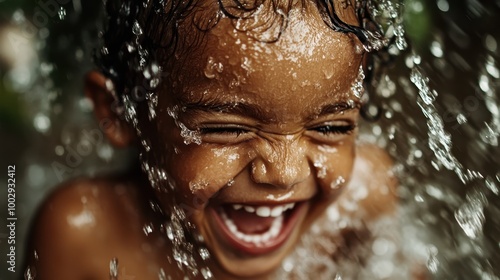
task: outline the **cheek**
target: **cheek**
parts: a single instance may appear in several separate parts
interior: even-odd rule
[[[248,166],[250,160],[242,148],[236,147],[222,147],[214,148],[206,144],[197,145],[193,144],[188,145],[182,144],[177,148],[178,152],[172,156],[167,164],[169,168],[169,172],[176,183],[178,194],[182,195],[182,199],[187,203],[194,198],[199,198],[196,200],[205,202],[197,207],[203,207],[220,189],[233,183],[233,179]]]
[[[345,144],[340,147],[335,148],[331,148],[327,150],[323,149],[322,150],[317,158],[322,158],[323,162],[320,168],[316,167],[316,173],[321,189],[327,196],[335,194],[345,186],[350,179],[353,168],[355,155],[354,150],[354,144]],[[316,164],[314,165],[320,166],[320,164]]]

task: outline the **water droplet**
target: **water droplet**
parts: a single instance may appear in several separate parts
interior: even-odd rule
[[[346,181],[342,176],[340,176],[330,184],[330,188],[335,190],[336,189],[340,188]]]
[[[152,78],[152,75],[149,68],[145,68],[143,71],[143,75],[145,79],[149,79],[148,80]]]
[[[494,194],[499,195],[499,190],[496,184],[493,179],[494,178],[488,177],[487,177],[485,181],[485,184],[487,188],[491,190]]]
[[[216,73],[222,73],[223,71],[223,67],[222,63],[218,62],[217,63],[213,57],[208,57],[204,72],[205,76],[210,79],[214,78],[216,75]]]
[[[479,134],[480,138],[483,142],[492,146],[498,146],[498,141],[499,131],[495,129],[487,123],[485,123],[485,127],[482,129],[481,130]]]
[[[147,100],[148,100],[148,117],[150,121],[154,119],[156,116],[156,110],[158,103],[158,95],[151,93]]]
[[[101,49],[101,54],[104,55],[108,55],[109,53],[109,52],[108,48],[103,46]]]
[[[483,205],[480,201],[476,200],[472,200],[464,203],[455,213],[455,218],[460,226],[468,237],[474,239],[478,237],[482,232],[482,228],[485,218],[483,211]]]
[[[165,228],[167,236],[169,240],[173,240],[174,238],[173,231],[172,227],[170,223],[166,224]]]
[[[128,52],[131,53],[133,53],[136,49],[135,45],[134,45],[130,43],[126,43],[126,47]]]
[[[36,278],[36,269],[34,267],[30,266],[28,266],[25,271],[24,275],[24,279],[27,280],[35,280]]]
[[[109,267],[109,272],[110,280],[118,280],[118,260],[117,258],[113,258],[110,260]]]
[[[152,233],[154,228],[152,223],[150,223],[143,226],[143,231],[146,236],[147,236],[151,233]]]
[[[458,114],[456,119],[457,119],[458,124],[462,125],[463,124],[467,123],[467,117],[466,119],[465,115],[461,114]]]
[[[113,157],[114,153],[114,151],[113,147],[106,143],[105,143],[98,146],[96,152],[97,152],[97,156],[106,162],[110,162]]]
[[[189,181],[189,187],[192,193],[197,193],[195,192],[201,191],[207,188],[208,187],[208,183],[204,182],[195,182],[191,181],[190,183]]]
[[[351,90],[355,97],[359,99],[361,99],[364,93],[363,80],[364,82],[365,77],[362,66],[360,66],[358,71],[358,75],[356,79],[351,87]]]
[[[50,75],[53,71],[54,69],[54,65],[50,63],[48,63],[42,62],[40,65],[40,71],[41,75],[46,77]]]
[[[492,77],[496,79],[500,78],[500,72],[498,68],[496,66],[495,60],[492,56],[488,56],[487,62],[486,63],[485,68],[488,74],[492,76]]]
[[[213,274],[212,273],[209,269],[210,268],[201,268],[201,270],[200,271],[203,277],[203,279],[211,279],[213,278]]]
[[[443,50],[441,44],[437,41],[433,41],[431,44],[430,48],[431,52],[434,56],[439,58],[443,57]]]
[[[482,91],[485,92],[489,92],[490,90],[490,83],[489,78],[485,75],[481,75],[479,81],[479,85]]]
[[[200,257],[204,260],[207,260],[210,256],[210,255],[209,251],[205,248],[201,248],[199,249],[199,253]]]
[[[139,23],[137,22],[139,21],[135,21],[132,28],[132,31],[134,35],[139,36],[143,34],[143,31]]]
[[[54,150],[55,150],[55,154],[59,156],[62,156],[63,155],[65,151],[63,146],[59,145],[57,145]]]
[[[449,4],[447,0],[438,0],[437,3],[438,9],[442,11],[443,12],[448,12],[449,10]]]
[[[388,98],[392,96],[393,96],[396,91],[396,85],[391,79],[389,75],[383,75],[380,80],[380,85],[381,86],[377,87],[377,93],[384,97],[384,98]]]
[[[287,258],[282,264],[282,268],[287,272],[291,272],[293,270],[294,266],[293,261],[289,258]]]
[[[61,6],[59,9],[58,14],[58,16],[60,20],[64,20],[66,16],[66,9],[65,11],[64,7]]]
[[[323,155],[320,155],[318,159],[314,161],[314,167],[318,168],[317,169],[317,177],[320,178],[325,178],[327,174],[327,169],[325,165],[326,159],[327,158]]]
[[[486,49],[487,49],[492,52],[495,52],[497,49],[497,42],[495,38],[491,35],[488,34],[485,39],[485,42],[484,42]]]
[[[200,133],[198,131],[194,131],[187,128],[184,124],[180,123],[179,122],[179,127],[181,130],[181,136],[184,140],[184,144],[188,145],[192,143],[194,143],[198,145],[201,145],[202,142]]]
[[[439,261],[437,257],[438,251],[436,247],[432,246],[433,247],[429,247],[427,251],[428,256],[427,257],[427,261],[426,266],[431,273],[437,273],[439,266]]]
[[[146,139],[142,139],[141,142],[141,144],[146,152],[148,152],[152,149],[151,148],[149,144],[149,141]]]
[[[166,274],[163,268],[161,268],[159,274],[158,272],[158,276],[159,280],[167,280]]]
[[[41,113],[37,113],[39,114],[35,115],[33,122],[34,127],[37,131],[41,133],[47,133],[51,126],[51,122],[49,118],[45,115]]]

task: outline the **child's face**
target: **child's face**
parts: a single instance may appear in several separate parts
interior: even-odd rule
[[[310,8],[305,16],[298,10],[291,12],[287,28],[276,43],[261,43],[236,30],[228,19],[224,18],[202,38],[203,42],[194,51],[183,54],[167,88],[160,95],[154,127],[147,135],[151,142],[153,156],[174,182],[176,202],[188,210],[188,219],[195,224],[222,270],[240,276],[254,276],[268,272],[277,267],[308,227],[340,193],[351,174],[355,152],[355,127],[358,119],[357,98],[351,89],[358,76],[362,55],[356,52],[356,40],[347,35],[335,32],[326,26],[315,9]],[[181,135],[183,125],[201,138],[201,144],[185,144],[186,137]],[[171,203],[171,194],[157,193],[163,204]],[[177,113],[177,122],[168,114]]]

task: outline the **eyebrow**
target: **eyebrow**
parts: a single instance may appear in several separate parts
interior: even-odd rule
[[[249,116],[255,119],[260,119],[267,114],[263,111],[260,107],[253,104],[242,102],[231,102],[223,101],[215,99],[205,99],[194,102],[181,102],[182,106],[187,110],[200,111],[211,113],[224,113],[243,116]]]
[[[181,101],[182,106],[185,110],[200,111],[211,113],[224,113],[243,116],[248,116],[254,119],[262,120],[262,117],[266,116],[266,112],[258,106],[254,104],[243,102],[230,102],[219,100],[216,98],[212,98],[208,99],[207,98],[194,102],[186,101]],[[360,108],[362,104],[358,101],[353,102],[342,101],[334,103],[328,104],[323,106],[317,115],[308,116],[307,121],[310,121],[322,116],[333,114],[339,114],[342,112]]]
[[[332,114],[338,114],[342,112],[354,109],[358,109],[361,107],[361,103],[358,101],[349,102],[343,101],[342,101],[335,103],[331,104],[327,104],[323,106],[318,115],[319,116],[327,115]]]

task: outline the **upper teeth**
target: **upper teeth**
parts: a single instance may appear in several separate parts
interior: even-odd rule
[[[233,209],[237,210],[242,209],[250,213],[257,213],[255,214],[261,217],[276,217],[281,216],[284,211],[294,208],[295,204],[296,203],[288,203],[290,204],[281,205],[272,207],[266,206],[253,207],[253,206],[237,204],[232,204]]]

